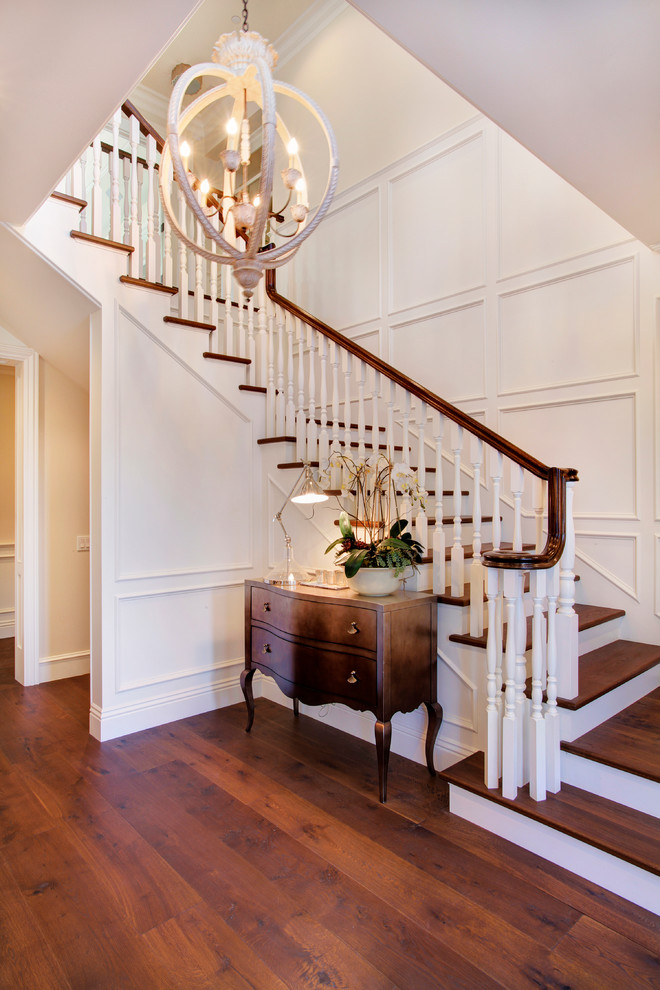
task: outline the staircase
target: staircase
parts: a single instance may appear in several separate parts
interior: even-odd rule
[[[304,312],[277,292],[273,276],[259,298],[243,302],[229,275],[178,248],[158,212],[154,182],[158,138],[141,120],[135,125],[128,106],[129,147],[121,156],[132,165],[122,198],[118,178],[121,117],[114,120],[105,196],[97,186],[103,144],[94,142],[95,166],[84,163],[68,191],[57,194],[82,210],[82,229],[71,232],[83,251],[95,243],[126,253],[129,271],[120,282],[171,300],[162,325],[205,336],[200,350],[210,369],[225,367],[222,385],[263,406],[266,434],[258,439],[267,469],[282,476],[281,491],[289,491],[291,474],[307,462],[318,469],[328,491],[339,491],[342,477],[327,466],[333,451],[350,450],[362,458],[378,445],[417,471],[434,509],[407,510],[416,537],[427,549],[422,567],[407,588],[432,589],[439,595],[439,696],[446,713],[435,756],[450,787],[451,810],[657,912],[660,901],[660,860],[655,839],[660,808],[660,779],[657,758],[660,670],[660,648],[619,638],[623,610],[575,602],[574,539],[571,508],[577,472],[546,466]],[[306,549],[315,550],[317,566],[329,567],[322,550],[334,537],[335,508],[319,512]],[[417,712],[405,725],[407,755],[423,758],[423,725]],[[145,197],[134,192],[138,174],[147,187],[145,215],[132,213]],[[111,198],[110,225],[106,225],[100,203]],[[295,523],[300,533],[309,525],[301,516]],[[147,149],[139,153],[140,127]],[[93,204],[91,221],[86,215],[86,202]]]

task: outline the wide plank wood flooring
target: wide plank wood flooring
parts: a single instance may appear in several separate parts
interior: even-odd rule
[[[264,700],[257,701],[253,732],[246,736],[244,706],[236,706],[101,744],[87,734],[89,679],[79,677],[23,690],[9,675],[0,679],[0,987],[5,988],[295,988],[430,988],[631,988],[660,986],[660,918],[447,813],[446,786],[420,766],[392,756],[387,806],[378,804],[375,752],[371,745]]]

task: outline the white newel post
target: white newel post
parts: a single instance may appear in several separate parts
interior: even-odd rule
[[[445,417],[440,413],[434,410],[435,471],[435,525],[433,535],[433,594],[444,595],[446,588],[446,544],[443,523],[443,476],[442,453]]]
[[[567,482],[566,487],[566,538],[564,551],[560,563],[560,585],[558,607],[556,619],[558,671],[557,675],[559,696],[568,699],[574,698],[578,693],[578,617],[574,610],[574,591],[575,535],[573,513],[573,505],[575,482]]]
[[[504,573],[503,583],[506,606],[506,624],[507,628],[506,647],[504,658],[505,705],[502,723],[502,795],[507,798],[515,799],[517,795],[518,781],[518,753],[519,737],[517,729],[517,721],[518,711],[516,703],[516,671],[517,651],[516,620],[517,602],[521,598],[523,574],[519,571],[506,569]]]
[[[452,450],[454,458],[454,517],[453,544],[451,552],[451,596],[460,598],[464,593],[465,578],[464,555],[464,549],[462,545],[462,496],[461,473],[461,456],[463,441],[463,428],[456,424],[452,424]]]
[[[473,472],[473,555],[470,570],[470,635],[477,637],[482,636],[484,630],[483,611],[484,578],[481,551],[482,542],[481,535],[481,471],[483,460],[483,441],[473,436],[471,442],[471,457]]]
[[[426,470],[425,431],[427,416],[427,406],[425,402],[420,402],[418,424],[418,459],[417,464],[419,485],[425,489]],[[423,546],[425,555],[428,549],[428,525],[427,514],[423,505],[419,505],[414,522],[415,527],[414,538]]]
[[[486,692],[487,696],[485,742],[485,774],[484,783],[489,790],[498,787],[500,772],[500,719],[501,711],[498,702],[498,691],[501,695],[497,677],[498,665],[501,669],[502,642],[500,637],[498,642],[498,631],[496,619],[497,601],[499,594],[499,570],[490,566],[486,571],[486,583],[488,603],[487,677]]]
[[[546,725],[543,715],[543,704],[544,640],[545,626],[543,614],[543,607],[547,584],[547,570],[533,570],[530,575],[530,582],[533,601],[532,634],[532,684],[529,738],[530,796],[538,802],[546,798]]]
[[[546,590],[548,602],[547,631],[547,698],[545,715],[546,731],[546,784],[548,792],[557,793],[561,788],[560,765],[560,719],[557,707],[557,659],[556,614],[559,591],[559,565],[556,565],[547,572],[547,586]]]

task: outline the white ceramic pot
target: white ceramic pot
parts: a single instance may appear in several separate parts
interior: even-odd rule
[[[389,595],[398,590],[401,576],[396,576],[394,568],[369,568],[361,567],[355,576],[347,579],[349,588],[359,594],[374,597],[381,597]]]

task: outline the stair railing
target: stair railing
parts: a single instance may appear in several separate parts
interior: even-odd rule
[[[425,546],[433,591],[458,605],[469,599],[469,636],[483,646],[485,614],[487,618],[486,710],[483,736],[486,784],[512,799],[527,780],[537,801],[560,787],[558,698],[577,695],[577,618],[574,608],[574,538],[572,506],[577,471],[548,466],[277,293],[274,270],[268,272],[255,305],[243,303],[229,266],[218,266],[191,252],[177,240],[162,213],[157,190],[162,139],[130,103],[125,103],[73,170],[68,190],[88,204],[81,214],[81,228],[98,237],[133,245],[128,274],[130,279],[177,288],[177,319],[209,330],[209,352],[248,359],[246,384],[266,391],[267,437],[287,437],[294,443],[298,460],[315,463],[331,489],[341,487],[337,455],[344,451],[359,459],[379,449],[417,474],[420,484],[430,490],[426,505],[403,504],[417,539]],[[212,251],[197,221],[184,211],[189,236]],[[484,506],[490,504],[491,544],[483,542]],[[532,615],[525,617],[525,579],[531,587]],[[527,658],[531,650],[531,699],[526,694]],[[471,545],[465,548],[463,528],[472,527]]]

